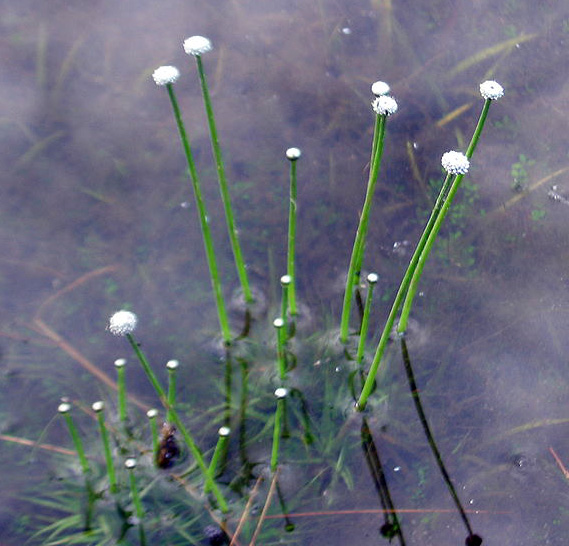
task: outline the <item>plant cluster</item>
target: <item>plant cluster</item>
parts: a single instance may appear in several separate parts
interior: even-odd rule
[[[222,383],[223,403],[208,408],[207,419],[219,426],[217,444],[204,452],[188,421],[190,412],[176,397],[178,361],[167,363],[168,384],[165,388],[134,336],[139,317],[129,310],[120,310],[111,316],[107,330],[127,340],[166,413],[161,432],[155,408],[148,411],[146,427],[131,418],[125,380],[125,361],[116,361],[118,384],[117,416],[109,423],[103,401],[95,402],[90,413],[97,422],[105,465],[94,466],[72,417],[70,402],[64,401],[58,407],[69,429],[86,483],[86,507],[81,516],[75,512],[46,527],[38,534],[51,544],[79,544],[129,541],[134,527],[141,545],[166,536],[169,544],[185,543],[236,544],[246,536],[254,545],[264,524],[263,545],[270,544],[282,532],[269,524],[268,509],[273,498],[279,498],[287,532],[295,529],[286,516],[288,510],[278,483],[284,439],[297,438],[306,450],[303,458],[309,485],[327,473],[329,481],[341,479],[348,487],[354,487],[354,475],[344,461],[349,445],[343,442],[352,420],[362,413],[361,445],[378,491],[386,491],[385,481],[364,412],[374,390],[388,343],[396,332],[406,356],[404,337],[422,273],[443,223],[470,165],[492,102],[503,96],[503,88],[493,80],[479,85],[484,107],[466,152],[451,150],[442,155],[441,164],[446,176],[422,234],[400,284],[371,362],[367,363],[366,346],[373,295],[378,276],[373,273],[366,276],[367,290],[364,299],[361,280],[371,211],[380,170],[389,118],[397,113],[398,105],[387,83],[379,81],[372,84],[375,123],[367,188],[349,263],[338,340],[346,372],[313,385],[298,386],[304,370],[292,373],[296,365],[295,340],[299,319],[295,264],[297,189],[297,166],[302,153],[297,147],[285,150],[290,169],[289,220],[286,275],[281,276],[282,298],[277,318],[273,322],[274,365],[272,387],[250,393],[247,347],[256,295],[251,287],[234,216],[215,118],[202,58],[213,47],[207,38],[194,36],[184,41],[184,51],[195,59],[208,123],[220,192],[243,300],[244,326],[238,336],[232,330],[220,278],[208,214],[190,142],[174,87],[181,74],[175,66],[160,66],[153,74],[154,83],[167,90],[186,160],[197,209],[225,353],[226,373]],[[273,438],[263,461],[251,462],[245,454],[248,444],[260,438]],[[248,519],[254,497],[258,503],[263,482],[269,484],[259,522],[255,528]],[[385,537],[402,539],[398,518],[389,515],[381,532]],[[236,431],[241,459],[239,469],[231,468],[228,446]],[[240,397],[237,403],[232,397],[233,365],[238,364],[241,372]],[[342,371],[337,359],[323,349],[314,367],[331,362],[334,371]],[[324,388],[322,407],[310,409],[311,389]],[[350,416],[346,420],[343,407],[337,407],[339,389],[351,400]],[[359,310],[357,328],[350,330],[355,301]],[[468,525],[467,545],[481,544]],[[379,495],[389,510],[388,494]],[[246,423],[254,422],[253,430],[245,431]],[[438,461],[441,455],[433,448]],[[64,506],[54,502],[52,508]]]

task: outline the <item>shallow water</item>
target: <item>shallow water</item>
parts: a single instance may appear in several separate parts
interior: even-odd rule
[[[377,331],[408,258],[400,241],[416,242],[431,194],[429,184],[440,179],[439,157],[448,148],[465,148],[481,107],[477,84],[490,77],[503,83],[507,95],[493,106],[458,206],[426,268],[421,297],[412,314],[416,325],[407,342],[428,420],[459,495],[485,544],[563,544],[569,527],[565,505],[567,482],[553,454],[569,464],[566,399],[567,371],[567,205],[547,193],[569,194],[566,142],[568,9],[563,2],[506,2],[368,2],[260,3],[232,1],[220,7],[206,2],[51,2],[44,5],[23,1],[4,8],[3,53],[0,206],[0,282],[3,313],[0,322],[2,477],[0,535],[3,544],[20,544],[36,523],[29,504],[16,499],[22,489],[32,494],[58,472],[58,455],[7,441],[6,436],[71,447],[56,410],[61,395],[87,403],[114,396],[76,353],[114,379],[113,360],[130,354],[124,342],[105,333],[107,315],[128,304],[141,317],[137,336],[152,362],[182,361],[182,397],[199,410],[210,402],[199,397],[224,374],[212,342],[217,324],[195,211],[166,94],[151,81],[150,74],[160,64],[177,64],[183,73],[177,88],[200,170],[227,294],[237,287],[224,230],[195,68],[182,51],[181,40],[192,33],[210,36],[216,49],[204,57],[244,249],[255,284],[267,294],[270,311],[254,324],[253,339],[272,339],[271,321],[278,295],[276,280],[285,269],[288,174],[284,151],[293,144],[304,150],[299,166],[298,274],[300,295],[314,318],[298,342],[297,389],[317,397],[318,371],[301,372],[321,360],[326,370],[338,367],[336,349],[314,342],[315,333],[338,327],[342,285],[363,195],[372,130],[369,85],[378,78],[390,82],[401,110],[389,120],[384,163],[374,207],[365,267],[380,274],[381,305],[376,305],[371,327]],[[407,544],[461,544],[467,535],[431,454],[409,396],[399,350],[394,344],[383,380],[387,392],[368,417]],[[336,512],[295,518],[296,532],[282,535],[293,544],[376,544],[383,518],[359,512],[380,507],[362,452],[359,420],[348,420],[346,466],[355,477],[352,488],[323,471],[337,460],[306,469],[322,479],[301,500],[295,497],[303,473],[294,465],[295,449],[284,450],[283,493],[296,512]],[[250,359],[254,384],[269,393],[274,386],[272,349],[259,348]],[[128,385],[146,404],[157,403],[145,379],[133,372]],[[203,446],[213,445],[216,426],[205,417],[194,418],[204,429]],[[251,458],[266,463],[271,445],[250,446]],[[347,372],[340,364],[335,381],[343,385]],[[347,408],[350,398],[344,391],[335,404]],[[315,421],[320,417],[318,400],[310,407]],[[446,116],[464,105],[464,110],[450,121]],[[88,420],[80,424],[85,435],[93,427]]]

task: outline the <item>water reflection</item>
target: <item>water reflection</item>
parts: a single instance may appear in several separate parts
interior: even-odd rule
[[[193,33],[207,34],[215,44],[208,71],[246,256],[257,285],[274,305],[276,280],[284,272],[287,178],[282,152],[292,144],[304,150],[299,172],[298,292],[324,324],[336,324],[340,300],[331,287],[344,273],[361,201],[371,134],[368,85],[379,77],[390,82],[401,106],[389,129],[385,167],[370,232],[367,269],[379,272],[384,299],[389,299],[406,259],[393,254],[393,241],[415,241],[433,181],[440,179],[438,159],[444,149],[460,146],[463,128],[470,128],[478,82],[495,75],[508,91],[480,145],[466,201],[428,267],[421,304],[413,315],[429,334],[421,343],[408,339],[425,381],[425,400],[446,452],[456,454],[453,478],[474,507],[495,512],[484,519],[484,536],[499,542],[564,544],[568,523],[558,500],[565,494],[565,480],[549,449],[569,460],[565,426],[567,298],[566,207],[547,196],[553,186],[566,187],[567,7],[553,1],[536,17],[535,4],[525,0],[500,5],[484,1],[462,5],[376,1],[322,1],[300,5],[231,1],[221,7],[200,1],[39,3],[24,0],[4,8],[1,149],[2,162],[0,247],[2,435],[39,440],[62,395],[89,402],[109,394],[104,376],[113,379],[113,361],[124,353],[123,344],[103,334],[107,315],[128,303],[136,306],[146,353],[155,363],[177,358],[188,363],[183,397],[194,400],[211,386],[208,342],[217,329],[197,224],[180,204],[191,201],[167,103],[149,77],[158,64],[177,63],[183,70],[180,97],[202,171],[227,292],[235,288],[229,246],[225,240],[196,79],[181,49],[181,39]],[[405,469],[393,493],[401,506],[418,496],[433,507],[443,506],[445,491],[427,480],[417,489],[417,478],[429,473],[412,433],[403,424],[396,385],[405,377],[392,370],[388,413],[370,417],[371,432],[394,429],[387,456]],[[29,447],[4,442],[0,457],[4,487],[0,525],[3,543],[21,543],[14,530],[27,524],[14,492],[34,486],[55,464],[47,450],[34,449],[30,464]],[[426,532],[440,544],[453,543],[441,518],[412,518],[408,544],[420,543]],[[338,523],[337,545],[357,535],[360,544],[375,543],[364,517]],[[371,487],[367,496],[343,492],[346,508],[359,508],[374,499]],[[146,406],[152,395],[143,378],[133,376],[130,386]],[[45,443],[68,446],[64,429],[51,424]],[[520,173],[520,161],[528,179],[521,194],[512,194],[513,171]],[[250,361],[248,372],[259,378],[266,361]],[[536,461],[524,468],[511,461]]]

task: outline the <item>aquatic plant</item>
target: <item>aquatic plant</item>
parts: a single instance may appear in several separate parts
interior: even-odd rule
[[[181,75],[174,66],[162,66],[153,73],[154,82],[168,91],[190,173],[224,345],[225,376],[216,386],[220,396],[212,392],[211,405],[198,416],[188,412],[177,392],[179,361],[167,362],[168,388],[164,387],[134,335],[139,317],[130,310],[119,310],[109,318],[108,332],[127,339],[165,412],[165,423],[159,432],[157,409],[146,411],[147,423],[128,413],[124,359],[116,360],[118,421],[124,426],[114,428],[105,416],[103,400],[94,404],[106,470],[92,471],[81,437],[70,416],[71,405],[64,401],[58,408],[66,421],[88,485],[89,511],[99,508],[104,515],[96,525],[89,516],[84,531],[86,540],[112,535],[123,541],[131,527],[137,527],[140,544],[150,543],[150,536],[160,536],[165,517],[151,510],[168,498],[169,543],[197,544],[205,538],[212,544],[226,544],[247,532],[252,544],[258,539],[274,495],[278,497],[287,533],[295,528],[289,516],[290,506],[301,506],[305,496],[323,496],[323,487],[317,480],[325,475],[333,485],[341,481],[350,490],[362,482],[358,471],[345,463],[349,451],[361,447],[384,510],[389,514],[380,530],[383,537],[403,539],[402,526],[389,493],[380,459],[366,416],[353,410],[363,411],[377,384],[378,373],[398,316],[397,328],[406,366],[410,364],[404,336],[423,270],[462,181],[468,170],[491,103],[503,95],[503,90],[497,82],[484,82],[479,88],[485,103],[467,152],[449,151],[442,156],[441,164],[447,175],[398,289],[367,374],[365,370],[365,354],[374,289],[379,277],[372,273],[367,276],[368,288],[364,306],[359,290],[372,204],[382,162],[387,119],[399,109],[387,83],[378,81],[372,85],[375,120],[366,193],[350,257],[339,329],[332,340],[314,336],[308,340],[317,356],[312,366],[298,370],[298,378],[290,374],[296,362],[294,332],[297,309],[295,254],[297,193],[296,165],[301,153],[297,147],[285,151],[290,164],[289,222],[287,248],[287,274],[281,277],[281,296],[276,317],[264,334],[262,344],[251,341],[245,333],[238,341],[232,335],[219,276],[208,217],[193,156],[173,86]],[[229,234],[246,304],[253,301],[237,236],[212,106],[200,56],[213,48],[209,39],[195,35],[184,42],[185,51],[196,58]],[[278,482],[291,446],[295,445],[296,461],[305,468],[305,482],[293,498],[285,499]],[[193,436],[186,421],[205,417],[212,426],[218,427],[216,446],[203,451],[199,446],[203,439]],[[81,542],[76,519],[39,532],[62,544]],[[270,481],[257,527],[247,529],[251,504],[264,480]],[[354,297],[360,302],[361,315],[355,359],[347,345]],[[269,363],[267,377],[261,377],[251,386],[249,361],[261,355]],[[432,448],[444,476],[442,460],[412,385],[417,409]],[[248,447],[272,439],[270,452],[251,462]],[[232,468],[227,455],[231,440],[238,442],[239,469]],[[238,362],[241,374],[240,398],[233,398],[233,364]],[[267,524],[263,544],[281,533]],[[468,545],[479,539],[467,521]],[[449,478],[449,491],[458,505],[458,496]],[[69,506],[54,502],[54,506],[65,512]],[[202,525],[204,513],[209,518],[207,527]],[[310,375],[321,366],[321,375]],[[64,535],[75,525],[66,542]],[[177,470],[182,463],[186,468],[182,473]],[[116,466],[117,455],[124,464]],[[409,371],[410,385],[415,383]],[[90,484],[98,476],[96,487]]]
[[[354,242],[348,271],[341,318],[340,331],[340,336],[342,343],[346,343],[348,339],[350,314],[354,288],[358,285],[364,256],[365,242],[375,189],[379,174],[383,152],[387,117],[392,115],[398,110],[397,101],[388,95],[380,95],[372,102],[372,108],[376,115],[370,163],[370,170],[365,198]]]
[[[295,147],[286,150],[286,156],[290,163],[290,182],[289,205],[288,245],[287,250],[287,269],[288,283],[287,296],[290,313],[293,317],[297,314],[296,292],[295,271],[295,255],[296,233],[297,199],[297,177],[296,173],[298,160],[301,156],[301,150]],[[287,318],[283,316],[283,321]]]
[[[242,252],[231,203],[224,163],[221,150],[210,93],[203,67],[202,55],[212,50],[213,46],[208,38],[201,36],[192,36],[184,41],[183,46],[186,53],[194,57],[196,62],[208,124],[212,149],[216,165],[219,185],[226,221],[229,236],[245,303],[250,304],[254,302],[254,297],[250,285]]]
[[[503,96],[503,88],[496,82],[487,81],[480,85],[480,89],[484,102],[480,116],[469,145],[464,155],[455,151],[447,152],[442,156],[441,163],[447,174],[428,221],[414,252],[399,288],[380,338],[369,372],[356,405],[360,411],[364,409],[368,398],[372,391],[377,373],[397,316],[400,306],[403,305],[397,330],[397,334],[405,334],[408,318],[424,267],[442,225],[464,176],[468,171],[471,159],[485,124],[491,102]]]
[[[202,195],[201,184],[188,137],[173,86],[179,77],[179,72],[177,68],[170,66],[162,66],[154,71],[153,76],[154,80],[157,85],[166,87],[174,114],[183,149],[185,154],[198,211],[202,235],[215,299],[222,336],[224,343],[229,344],[232,338],[226,307],[218,271],[217,263],[206,206]],[[204,43],[200,43],[197,52],[208,49]]]

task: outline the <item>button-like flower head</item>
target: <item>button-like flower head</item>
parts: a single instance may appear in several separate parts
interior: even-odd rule
[[[176,67],[172,66],[161,66],[154,71],[152,76],[154,80],[157,85],[162,86],[172,84],[177,81],[180,75],[179,71]]]
[[[183,42],[183,46],[184,50],[188,55],[199,56],[212,50],[213,47],[211,42],[208,38],[201,36],[193,36],[188,38]]]
[[[480,92],[483,98],[487,100],[496,100],[500,98],[504,95],[504,90],[502,86],[495,81],[489,80],[480,84]]]
[[[468,158],[463,154],[459,152],[455,151],[450,151],[443,154],[441,161],[443,168],[449,173],[455,175],[461,174],[462,176],[468,172],[470,164]]]
[[[390,87],[386,82],[382,81],[377,81],[372,84],[371,89],[372,93],[376,96],[378,97],[380,96],[389,94],[390,90]]]
[[[125,310],[121,310],[112,315],[109,320],[108,330],[114,335],[119,336],[124,336],[133,332],[137,324],[137,317],[134,313]]]
[[[381,95],[375,99],[372,103],[372,107],[376,114],[381,115],[385,115],[389,116],[393,114],[397,111],[398,107],[397,103],[394,98],[388,95]]]
[[[300,149],[295,147],[291,147],[286,150],[286,157],[291,161],[295,161],[299,159],[301,155],[301,151]]]

